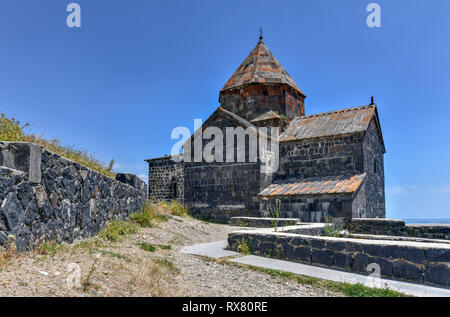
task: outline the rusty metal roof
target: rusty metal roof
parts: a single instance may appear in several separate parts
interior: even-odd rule
[[[348,194],[352,194],[356,192],[364,181],[366,174],[361,174],[357,175],[353,175],[345,176],[341,175],[337,176],[331,176],[316,178],[311,178],[299,180],[299,181],[275,184],[272,184],[257,195],[261,198],[266,197],[266,198],[284,196],[296,196],[327,195]]]
[[[283,67],[273,55],[262,40],[261,38],[256,46],[239,67],[221,90],[223,91],[254,83],[269,84],[287,84],[302,94],[305,95]]]
[[[275,112],[271,110],[271,111],[266,112],[260,116],[250,121],[251,122],[256,122],[269,120],[276,119],[280,119],[280,116]]]
[[[375,104],[357,107],[322,113],[299,117],[294,118],[284,133],[280,134],[280,142],[284,142],[297,140],[330,136],[346,135],[365,132],[369,126],[370,122],[375,114],[381,139],[382,139],[381,130],[379,127],[378,117]]]

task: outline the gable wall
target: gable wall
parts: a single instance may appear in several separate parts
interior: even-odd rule
[[[364,139],[363,146],[364,169],[367,173],[366,177],[365,186],[367,203],[366,204],[366,213],[360,217],[369,218],[373,218],[377,217],[381,218],[385,218],[386,214],[385,207],[385,191],[384,168],[384,157],[382,143],[374,120],[372,120],[370,124]],[[377,166],[376,173],[374,167],[375,161]]]
[[[246,153],[245,162],[237,162],[236,158],[237,144],[236,137],[234,144],[235,161],[231,163],[227,163],[225,159],[226,139],[226,127],[233,127],[237,124],[219,116],[207,125],[219,128],[223,133],[223,137],[224,157],[223,162],[188,162],[184,163],[185,202],[188,206],[191,214],[200,218],[221,221],[225,221],[234,216],[259,216],[259,203],[256,197],[261,188],[261,183],[260,164],[257,162],[249,162],[248,151],[249,144],[248,137],[246,137]],[[191,157],[194,158],[194,141],[191,144]],[[211,141],[203,139],[202,148]]]

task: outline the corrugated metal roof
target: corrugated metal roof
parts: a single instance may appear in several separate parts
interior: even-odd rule
[[[276,184],[272,184],[257,195],[261,197],[296,196],[309,195],[307,196],[316,195],[325,195],[348,194],[353,194],[358,190],[364,180],[366,174],[361,174],[357,175],[353,175],[345,176],[341,175],[337,176],[329,176],[325,177],[304,179],[296,182],[292,182]]]
[[[374,104],[346,109],[341,110],[298,117],[292,120],[285,132],[280,135],[280,142],[292,141],[296,140],[331,136],[352,134],[366,131],[372,118],[376,110],[376,105]]]
[[[271,84],[286,84],[297,90],[303,95],[305,95],[295,82],[266,46],[262,39],[260,39],[256,46],[239,67],[221,90],[222,91],[254,83]]]

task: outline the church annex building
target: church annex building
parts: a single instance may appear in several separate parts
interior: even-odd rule
[[[240,162],[175,162],[171,156],[148,159],[149,169],[148,197],[158,201],[176,199],[188,205],[191,214],[199,218],[224,221],[233,216],[267,216],[276,199],[280,209],[280,217],[298,218],[304,222],[322,222],[328,217],[347,219],[356,218],[385,218],[384,154],[385,148],[376,104],[372,100],[371,104],[323,113],[305,115],[305,94],[276,59],[260,37],[259,42],[220,91],[219,98],[220,106],[203,124],[202,129],[212,126],[224,130],[228,127],[277,127],[279,131],[279,168],[271,174],[261,173],[261,160]]]

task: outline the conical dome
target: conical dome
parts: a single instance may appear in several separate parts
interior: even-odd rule
[[[261,37],[256,46],[247,57],[224,86],[221,91],[223,91],[254,83],[265,84],[287,84],[296,90],[304,96],[305,95],[295,82],[266,46],[262,38]]]

